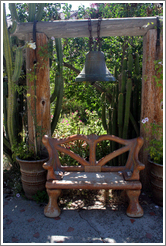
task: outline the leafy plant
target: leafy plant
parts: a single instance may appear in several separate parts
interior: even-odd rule
[[[156,75],[153,76],[154,80],[155,80],[157,88],[158,87],[163,87],[163,64],[162,60],[155,60],[154,63],[155,67]]]
[[[53,135],[53,137],[67,137],[71,135],[78,134],[83,134],[88,135],[93,133],[99,135],[106,134],[106,132],[103,127],[102,125],[102,121],[99,117],[98,119],[98,115],[96,111],[92,111],[92,113],[90,110],[86,109],[84,119],[83,117],[82,121],[79,114],[77,110],[73,113],[68,114],[64,114],[64,117],[59,119],[59,121]]]
[[[49,200],[47,192],[45,190],[43,191],[36,191],[38,192],[34,195],[33,196],[33,200],[37,202],[38,203],[48,203],[48,198]]]
[[[12,156],[15,161],[17,156],[19,159],[26,160],[30,160],[34,159],[34,154],[33,150],[30,150],[28,145],[24,142],[18,143],[14,142],[16,143],[12,145],[12,150],[13,154]],[[39,157],[36,157],[36,159],[39,159]]]
[[[149,155],[151,160],[158,164],[163,164],[163,128],[162,124],[156,124],[155,122],[151,123],[150,124],[150,128],[148,124],[146,123],[150,120],[147,117],[146,118],[142,120],[142,123],[146,133],[147,133],[147,136],[145,140],[149,141],[148,142],[148,145],[147,150],[149,151]],[[152,135],[152,139],[151,137]]]

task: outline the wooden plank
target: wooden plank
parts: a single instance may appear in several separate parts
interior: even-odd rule
[[[146,34],[149,29],[154,29],[156,25],[157,21],[157,17],[133,17],[131,18],[122,18],[102,19],[101,24],[101,28],[100,35],[101,37],[114,36],[141,36]],[[89,37],[88,23],[88,19],[84,19],[82,20],[60,20],[49,22],[37,22],[36,29],[38,33],[45,33],[48,38],[54,37],[57,38],[64,38],[85,37]],[[18,23],[16,31],[12,35],[17,37],[22,40],[26,40],[25,39],[27,33],[32,33],[33,29],[33,22],[28,22],[26,23]],[[92,36],[95,37],[97,36],[97,31],[98,19],[91,19],[92,31]],[[162,17],[159,18],[162,20]]]
[[[101,172],[101,166],[100,166],[94,165],[96,166],[85,166],[85,172]]]

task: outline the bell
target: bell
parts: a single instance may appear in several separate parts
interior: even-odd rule
[[[114,81],[116,80],[113,76],[109,71],[107,67],[106,68],[104,53],[100,51],[89,51],[86,56],[85,65],[83,69],[80,74],[76,77],[76,82],[80,82],[87,81],[91,82],[92,84],[96,81]]]

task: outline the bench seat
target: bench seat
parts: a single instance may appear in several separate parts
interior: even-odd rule
[[[128,181],[124,180],[122,173],[123,172],[64,172],[62,180],[54,180],[50,181],[50,180],[46,182],[46,188],[49,189],[123,189],[121,190],[128,189],[141,189],[142,185],[140,181]]]

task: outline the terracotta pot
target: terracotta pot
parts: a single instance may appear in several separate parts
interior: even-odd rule
[[[34,195],[38,192],[36,191],[41,191],[45,190],[46,176],[46,170],[44,170],[42,166],[44,162],[45,162],[49,159],[48,158],[40,160],[28,161],[30,160],[22,160],[18,158],[17,159],[17,160],[20,166],[21,175],[21,179],[24,192],[25,192],[25,196],[29,199],[33,199],[33,195]]]
[[[153,199],[155,203],[161,206],[163,206],[163,165],[152,162],[154,161],[148,160],[149,161],[150,173],[151,188],[152,188]]]

